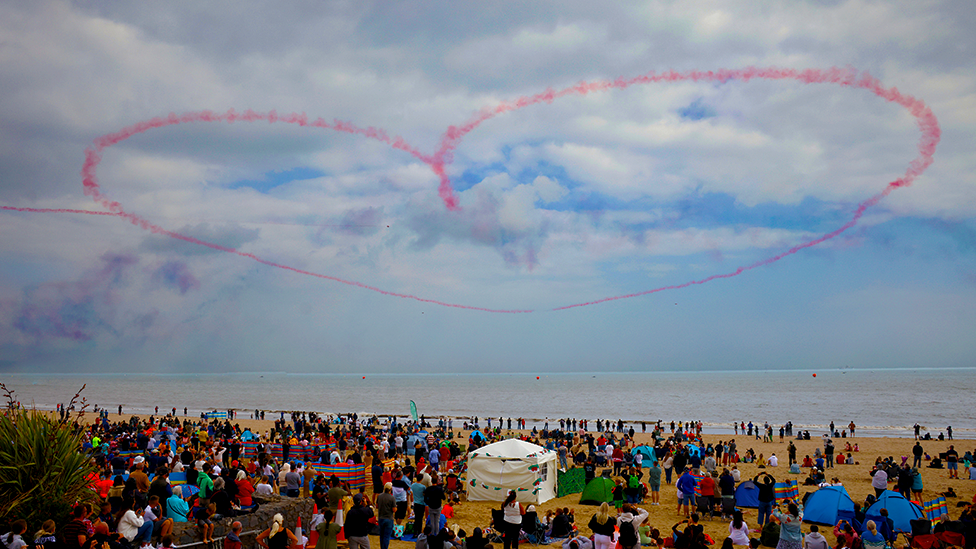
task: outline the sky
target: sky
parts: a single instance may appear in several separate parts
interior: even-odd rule
[[[976,13],[966,1],[667,1],[615,3],[573,2],[223,2],[107,3],[42,1],[0,3],[0,372],[362,372],[425,373],[976,367],[976,65]],[[863,87],[800,79],[740,78],[750,67],[835,70],[849,82],[879,81],[888,98]],[[641,83],[640,76],[726,70],[726,77]],[[926,126],[906,98],[917,98],[939,124]],[[172,113],[177,123],[137,126]],[[925,140],[937,147],[924,163]]]

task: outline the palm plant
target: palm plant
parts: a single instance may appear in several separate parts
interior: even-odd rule
[[[7,408],[0,413],[0,516],[11,522],[18,519],[26,519],[30,533],[45,520],[50,519],[62,524],[74,503],[94,501],[96,494],[90,487],[92,474],[95,470],[88,456],[81,452],[82,430],[66,416],[60,421],[38,410],[18,407],[12,391],[0,382],[0,387],[7,400]],[[72,400],[70,409],[78,403],[83,386]],[[84,412],[85,405],[82,397],[79,418]]]

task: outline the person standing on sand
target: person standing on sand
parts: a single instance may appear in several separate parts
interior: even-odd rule
[[[775,479],[771,475],[760,473],[755,476],[753,481],[759,489],[758,498],[758,523],[760,530],[771,515],[773,506],[775,499]],[[763,482],[759,482],[760,475],[764,477]]]
[[[612,537],[615,533],[616,519],[610,516],[610,510],[608,502],[602,502],[598,511],[591,519],[588,526],[593,532],[594,549],[610,549],[612,545]]]
[[[686,517],[690,517],[690,508],[696,504],[695,494],[695,490],[698,485],[697,479],[692,474],[690,467],[686,467],[683,473],[676,483],[676,488],[682,494],[678,501],[679,509],[682,507]]]
[[[659,505],[660,490],[661,482],[661,469],[656,460],[651,462],[648,472],[647,483],[651,498],[651,505]]]
[[[916,440],[915,444],[912,449],[913,457],[913,467],[920,467],[922,466],[921,462],[924,451],[920,443]]]
[[[946,463],[950,479],[958,479],[958,453],[954,450],[954,446],[951,444],[946,452]]]
[[[515,490],[510,490],[508,495],[503,503],[502,508],[504,519],[503,541],[504,549],[518,549],[519,537],[521,529],[522,519],[525,512],[521,505],[516,500],[517,496]]]

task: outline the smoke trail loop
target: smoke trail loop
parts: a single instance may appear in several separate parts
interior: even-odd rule
[[[894,88],[885,88],[879,80],[866,72],[858,72],[854,67],[798,70],[773,67],[747,67],[739,69],[649,73],[630,78],[619,77],[613,80],[583,81],[562,89],[549,88],[539,93],[501,102],[492,107],[483,108],[461,125],[451,125],[445,131],[435,152],[430,155],[424,154],[399,136],[390,137],[386,131],[373,127],[361,127],[349,122],[336,119],[329,123],[320,117],[310,122],[305,113],[280,114],[273,110],[262,114],[249,109],[239,113],[232,108],[221,114],[208,110],[152,118],[96,138],[86,151],[82,172],[83,192],[106,210],[102,212],[66,209],[23,208],[0,206],[2,210],[39,213],[70,213],[119,217],[145,230],[216,250],[241,256],[268,266],[361,288],[391,296],[449,307],[489,312],[528,313],[532,310],[499,310],[450,303],[387,291],[361,283],[299,269],[267,260],[252,254],[170,231],[124,209],[121,204],[108,198],[98,185],[96,172],[104,150],[138,134],[173,125],[202,122],[222,122],[226,123],[266,121],[270,124],[283,123],[328,130],[360,136],[381,142],[407,153],[428,165],[439,180],[438,193],[448,211],[461,212],[460,204],[446,167],[453,162],[455,151],[467,135],[492,118],[538,104],[549,104],[568,96],[582,96],[609,90],[622,90],[633,86],[687,81],[696,82],[716,82],[764,80],[777,81],[792,80],[805,84],[829,84],[865,90],[888,102],[900,105],[914,117],[921,132],[918,144],[918,155],[910,161],[903,175],[888,183],[881,191],[858,204],[851,218],[837,229],[795,246],[781,253],[735,270],[680,284],[557,307],[552,310],[564,310],[678,289],[734,277],[751,270],[767,265],[834,238],[856,225],[866,211],[896,189],[909,186],[932,164],[941,133],[937,118],[924,102]]]

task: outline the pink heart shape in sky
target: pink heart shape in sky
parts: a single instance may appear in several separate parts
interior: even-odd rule
[[[408,153],[429,166],[439,179],[439,194],[447,209],[459,210],[458,198],[445,168],[453,161],[453,154],[466,135],[491,118],[533,105],[552,102],[564,97],[650,84],[688,81],[723,82],[731,80],[790,80],[808,84],[820,83],[867,90],[886,101],[904,106],[915,119],[921,131],[917,155],[909,164],[903,176],[886,184],[881,191],[860,203],[849,220],[836,229],[778,254],[731,271],[679,284],[558,307],[552,310],[562,310],[691,286],[722,278],[729,278],[778,260],[833,238],[853,227],[867,210],[897,188],[908,186],[931,165],[941,134],[936,117],[923,101],[901,93],[895,88],[886,88],[874,77],[851,68],[810,69],[806,70],[749,67],[730,70],[651,73],[627,79],[584,82],[559,90],[548,90],[483,109],[465,123],[447,128],[436,151],[429,155],[418,150],[401,137],[389,135],[381,129],[370,127],[364,128],[342,121],[327,122],[321,118],[310,120],[304,113],[278,114],[274,111],[266,113],[228,111],[223,113],[204,111],[170,115],[141,122],[100,137],[87,149],[82,170],[84,192],[109,212],[1,207],[8,210],[82,213],[119,216],[146,230],[253,260],[265,265],[374,291],[382,294],[450,307],[501,313],[528,313],[534,311],[491,309],[441,301],[388,291],[358,282],[321,274],[270,261],[252,254],[168,230],[140,216],[125,211],[121,204],[108,198],[97,183],[96,170],[104,150],[137,134],[164,127],[193,122],[278,122],[354,134],[377,140]]]

